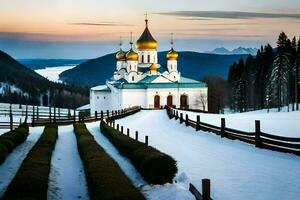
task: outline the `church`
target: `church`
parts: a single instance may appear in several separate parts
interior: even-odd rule
[[[207,110],[207,87],[205,83],[181,76],[177,65],[179,57],[179,53],[174,50],[173,45],[173,36],[171,40],[171,50],[166,54],[167,62],[165,65],[159,63],[157,50],[158,44],[150,32],[148,25],[148,20],[146,17],[145,24],[145,28],[141,36],[136,42],[137,53],[133,48],[132,34],[130,43],[131,47],[129,51],[125,52],[122,49],[122,44],[120,41],[120,49],[116,55],[116,69],[111,79],[106,81],[106,84],[90,88],[90,107],[91,113],[103,110],[114,110],[126,108],[134,106],[140,106],[146,109],[158,109],[167,105],[178,108],[183,108]],[[179,66],[182,67],[189,67],[187,66]]]

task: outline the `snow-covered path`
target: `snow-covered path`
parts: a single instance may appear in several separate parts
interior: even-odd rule
[[[3,133],[9,132],[9,129],[0,129],[0,135],[5,134]]]
[[[161,185],[148,185],[130,162],[127,158],[123,157],[118,151],[100,131],[100,127],[99,122],[94,122],[92,123],[86,123],[87,127],[90,132],[95,138],[98,144],[118,163],[120,167],[130,180],[131,180],[135,187],[139,188],[146,198],[150,200],[162,200],[166,199],[179,200],[194,200],[194,198],[189,192],[187,188],[186,183],[178,181],[178,183]],[[181,177],[184,179],[184,176]]]
[[[161,111],[142,111],[134,115],[116,121],[118,124],[123,125],[125,129],[129,127],[132,131],[139,130],[139,138],[144,138],[145,134],[149,136],[149,144],[168,154],[173,156],[178,162],[179,173],[185,172],[190,180],[200,189],[201,178],[210,178],[212,186],[212,197],[216,200],[221,200],[225,199],[236,200],[248,199],[257,200],[272,200],[291,199],[295,200],[300,199],[300,157],[292,155],[256,148],[252,145],[236,141],[228,140],[207,132],[197,132],[193,129],[185,126],[177,121],[169,119],[165,110]]]
[[[200,114],[201,121],[214,125],[220,126],[221,122],[221,118],[225,118],[227,127],[250,132],[254,132],[255,126],[255,120],[261,120],[261,129],[262,131],[270,134],[291,137],[296,137],[300,138],[300,111],[288,112],[277,112],[273,109],[269,114],[266,110],[261,110],[243,113],[227,114],[211,114],[191,112],[183,111],[178,111],[184,113],[184,118],[186,113],[188,114],[190,119],[196,121],[196,116]]]
[[[68,199],[76,200],[74,199],[88,200],[89,199],[83,164],[80,158],[77,148],[76,138],[73,132],[73,128],[72,124],[67,126],[59,126],[58,131],[58,138],[52,155],[51,164],[51,168],[49,178],[48,199],[55,200],[70,200]]]
[[[15,175],[19,168],[22,162],[25,158],[29,151],[33,146],[36,142],[42,133],[43,131],[43,127],[33,127],[35,128],[30,128],[29,133],[30,133],[26,141],[24,142],[14,149],[6,159],[4,163],[0,165],[0,198],[4,193],[7,187]]]

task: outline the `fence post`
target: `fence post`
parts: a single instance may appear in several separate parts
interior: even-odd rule
[[[68,109],[68,118],[69,120],[71,116],[71,112],[69,107]]]
[[[37,120],[39,120],[39,106],[37,106]]]
[[[202,190],[203,200],[209,200],[211,199],[210,194],[210,179],[202,179]]]
[[[73,121],[75,124],[76,120],[76,111],[74,107],[73,114]]]
[[[138,131],[136,131],[135,134],[135,140],[138,141]]]
[[[58,108],[58,109],[58,118],[59,120],[61,115],[60,108]]]
[[[52,118],[51,114],[52,116],[51,110],[51,106],[49,106],[49,119],[50,123],[52,123],[52,119],[50,118]]]
[[[35,121],[35,106],[33,106],[32,117],[32,127],[34,127]]]
[[[260,129],[260,120],[255,120],[255,146],[257,147],[261,147],[261,143],[260,134],[261,130]]]
[[[128,138],[130,135],[130,130],[131,129],[127,128],[127,134]]]
[[[123,126],[121,126],[121,133],[123,134],[124,133],[123,130]]]
[[[201,130],[200,117],[200,115],[197,115],[196,129],[196,131],[197,131]]]
[[[225,123],[225,118],[221,118],[221,137],[226,137],[225,128],[226,124]]]
[[[119,124],[117,124],[117,129],[119,132]]]
[[[115,122],[113,120],[112,125],[112,127],[115,128]]]
[[[97,120],[97,114],[98,114],[96,110],[95,112],[95,120]]]
[[[183,113],[180,113],[180,124],[183,123]]]
[[[103,110],[101,110],[101,120],[103,120]]]
[[[56,107],[54,107],[54,119],[53,120],[55,124],[56,122]]]
[[[25,118],[25,123],[27,123],[28,115],[28,105],[26,105]]]
[[[10,103],[10,109],[9,113],[10,119],[10,129],[12,132],[13,128],[13,121],[12,108]]]
[[[189,121],[188,114],[186,114],[185,120],[186,118],[185,125],[188,126],[189,126]]]
[[[148,147],[148,136],[145,136],[145,143]]]
[[[107,110],[106,115],[107,113],[107,119],[109,116],[109,110]]]
[[[179,118],[178,115],[178,111],[176,109],[175,119],[177,120]]]

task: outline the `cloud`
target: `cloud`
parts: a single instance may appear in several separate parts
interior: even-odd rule
[[[73,25],[88,26],[132,26],[134,25],[126,24],[119,23],[113,22],[103,22],[99,23],[87,22],[76,22],[74,23],[68,23],[69,25]]]
[[[173,12],[164,12],[158,13],[156,14],[165,15],[170,15],[174,16],[185,17],[185,19],[188,19],[195,20],[195,18],[198,18],[199,20],[203,20],[203,18],[216,19],[243,19],[264,18],[283,18],[296,19],[300,19],[300,14],[277,13],[266,13],[250,12],[230,11],[175,11]]]

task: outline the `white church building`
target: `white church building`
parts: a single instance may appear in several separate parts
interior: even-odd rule
[[[167,62],[166,66],[159,64],[157,49],[158,44],[151,34],[148,27],[148,21],[146,18],[144,31],[136,43],[137,53],[133,49],[132,36],[130,41],[131,48],[128,52],[124,52],[121,47],[122,45],[120,42],[120,49],[116,56],[116,69],[111,79],[107,81],[105,85],[99,85],[90,89],[90,105],[91,113],[103,110],[114,110],[126,108],[134,106],[140,106],[147,109],[157,109],[166,105],[178,108],[185,108],[207,110],[207,87],[205,83],[183,77],[178,70],[177,62],[179,55],[173,48],[173,38],[171,41],[171,50],[166,54]]]

